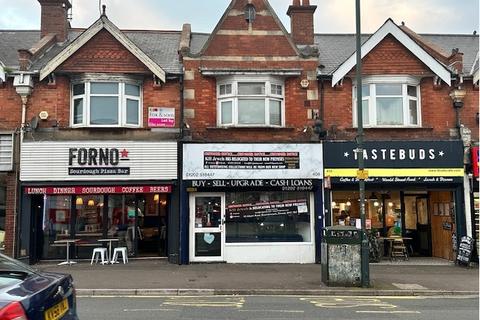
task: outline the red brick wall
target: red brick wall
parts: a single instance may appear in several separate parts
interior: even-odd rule
[[[407,75],[416,75],[420,76],[431,75],[432,73],[425,64],[421,61],[392,36],[388,35],[373,49],[370,52],[367,56],[362,59],[362,74],[367,75],[382,75],[386,74]],[[355,77],[355,68],[353,68],[348,76]]]
[[[255,19],[251,25],[253,31],[270,31],[276,33],[269,35],[257,35],[217,34],[211,39],[209,45],[206,49],[204,54],[208,56],[295,56],[296,52],[288,40],[287,35],[276,35],[277,33],[282,32],[282,28],[274,19],[272,15],[263,13],[268,9],[263,0],[253,0],[252,3],[255,6],[257,14]],[[245,31],[249,30],[249,24],[245,19],[244,14],[244,10],[249,1],[241,0],[235,3],[234,7],[230,10],[225,19],[218,27],[216,31],[229,32],[235,32],[241,30]]]
[[[370,129],[366,128],[365,133],[366,139],[393,139],[397,140],[406,139],[413,139],[420,140],[431,139],[435,140],[444,139],[451,139],[450,134],[450,129],[455,128],[455,114],[449,92],[453,89],[444,84],[439,89],[433,85],[433,78],[423,78],[420,84],[421,90],[421,104],[422,128],[414,129],[400,128],[396,129],[374,128]],[[354,128],[352,120],[353,116],[352,83],[351,79],[345,79],[342,88],[335,87],[331,88],[331,82],[325,82],[325,124],[327,129],[329,129],[329,139],[354,139],[356,135],[356,128]],[[467,95],[464,108],[461,112],[461,118],[463,123],[472,130],[472,138],[478,139],[478,125],[475,126],[475,113],[478,112],[478,90],[472,90],[471,84],[467,86]]]
[[[106,30],[102,30],[97,34],[58,68],[58,70],[68,72],[76,72],[80,73],[91,72],[118,73],[150,73],[147,68]]]
[[[66,8],[63,8],[62,1],[57,1],[57,4],[43,4],[41,11],[41,38],[50,33],[53,33],[57,35],[57,41],[62,42],[66,40],[68,33],[68,24]]]
[[[305,70],[303,75],[299,77],[290,77],[285,79],[285,116],[286,124],[285,128],[258,128],[254,129],[240,128],[216,128],[217,122],[216,78],[212,77],[204,77],[198,70],[200,66],[205,66],[204,62],[188,60],[184,61],[186,70],[195,70],[195,80],[185,80],[185,89],[193,89],[195,93],[195,100],[185,100],[185,108],[195,110],[195,119],[185,119],[191,129],[193,139],[201,141],[229,141],[242,142],[261,141],[265,142],[280,141],[308,141],[312,138],[311,131],[303,132],[306,125],[312,126],[314,121],[307,118],[307,109],[319,109],[319,100],[307,101],[307,90],[301,88],[300,83],[301,79],[305,79],[307,70],[311,71],[316,70],[316,62],[299,60],[295,64],[296,68]],[[229,62],[230,67],[243,68],[250,64]],[[310,81],[309,90],[318,90],[317,81]],[[282,68],[282,62],[271,63],[271,67]],[[215,62],[209,60],[208,67],[216,67]],[[283,68],[288,68],[288,62]],[[269,68],[268,62],[264,67]],[[218,63],[218,67],[224,64]]]
[[[14,220],[15,200],[16,190],[15,192],[16,183],[15,185],[16,176],[14,172],[12,172],[7,174],[6,179],[7,190],[6,197],[6,208],[5,231],[5,252],[7,255],[14,256],[13,251],[13,244],[15,236],[14,227],[15,229]]]
[[[17,94],[13,85],[13,81],[9,78],[6,83],[0,84],[0,131],[11,132],[15,132],[16,129],[20,127],[21,119],[21,99]],[[14,222],[13,224],[14,217],[15,195],[15,171],[6,173],[5,182],[7,187],[6,200],[5,244],[6,248],[5,254],[12,255],[12,251],[14,235]]]
[[[70,128],[70,79],[66,76],[56,76],[56,86],[49,86],[46,81],[36,82],[33,92],[29,100],[27,112],[27,121],[42,111],[47,111],[49,114],[49,120],[39,122],[39,127],[51,127],[56,124],[55,120],[57,121],[60,128]],[[180,117],[180,112],[179,83],[172,81],[162,85],[161,87],[154,86],[153,81],[153,75],[144,77],[143,92],[143,117],[144,128],[147,128],[148,120],[148,107],[167,107],[176,108],[177,128]]]

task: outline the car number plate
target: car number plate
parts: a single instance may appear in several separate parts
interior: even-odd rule
[[[69,300],[65,299],[64,300],[45,311],[44,316],[45,314],[45,320],[57,320],[62,318],[67,312],[69,310],[68,301]]]

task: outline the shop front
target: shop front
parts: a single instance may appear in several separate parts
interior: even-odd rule
[[[323,226],[322,202],[322,144],[184,144],[183,177],[188,199],[188,210],[185,210],[182,225],[188,234],[183,241],[182,247],[188,254],[183,261],[198,262],[212,261],[234,263],[312,263],[316,261],[318,243],[317,235]]]
[[[76,258],[90,258],[94,248],[102,245],[101,239],[115,239],[114,245],[126,247],[129,256],[167,256],[171,250],[168,239],[168,228],[172,213],[179,212],[173,197],[177,182],[177,142],[151,142],[93,141],[56,142],[24,143],[22,147],[21,173],[22,195],[22,215],[20,221],[20,257],[29,257],[31,263],[47,259],[64,259],[66,250],[62,240],[73,239],[75,243],[72,253]]]
[[[480,184],[479,175],[479,148],[480,147],[476,146],[471,148],[470,152],[471,156],[471,167],[472,171],[470,175],[471,189],[470,187],[471,192],[473,220],[473,235],[476,242],[477,259],[480,252],[480,245],[479,241],[480,237],[480,201],[479,182]]]
[[[405,245],[409,255],[418,256],[430,256],[453,260],[455,252],[455,239],[466,234],[463,198],[463,147],[460,141],[369,141],[365,143],[363,156],[367,173],[365,207],[367,228],[383,238],[398,236],[405,240]],[[357,175],[358,161],[355,142],[329,142],[324,145],[325,163],[325,178],[330,188],[325,193],[326,208],[329,213],[326,218],[327,225],[350,225],[360,227],[360,213],[359,190]]]

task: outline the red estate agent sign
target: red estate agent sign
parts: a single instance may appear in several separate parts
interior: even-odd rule
[[[472,163],[473,173],[474,177],[478,178],[479,176],[479,147],[474,147],[471,149]]]
[[[29,195],[35,194],[58,195],[68,195],[91,194],[121,194],[144,193],[171,193],[172,189],[172,185],[160,185],[158,186],[79,186],[57,187],[25,187],[25,193]]]

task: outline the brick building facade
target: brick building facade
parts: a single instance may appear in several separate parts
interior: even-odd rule
[[[5,253],[35,260],[63,257],[63,248],[46,246],[67,237],[81,237],[79,257],[84,257],[99,237],[121,237],[133,255],[167,255],[175,264],[196,261],[259,262],[319,262],[321,229],[329,224],[354,224],[359,215],[355,187],[353,146],[357,132],[355,87],[354,35],[314,33],[315,6],[307,0],[294,0],[286,12],[291,20],[291,33],[287,32],[267,0],[233,0],[210,35],[192,32],[189,23],[180,31],[120,31],[104,14],[87,29],[70,29],[67,16],[70,5],[68,0],[40,1],[42,12],[41,31],[0,32],[0,105],[0,130],[13,165],[0,170],[1,209],[5,210]],[[478,144],[478,35],[420,35],[389,19],[373,34],[362,37],[364,123],[371,173],[367,186],[371,202],[367,202],[368,217],[373,227],[386,236],[392,230],[412,239],[409,250],[414,254],[454,259],[451,236],[472,235],[475,228],[474,191],[469,181],[468,147]],[[130,159],[128,175],[119,167],[112,175],[91,175],[101,152],[114,151]],[[455,90],[465,97],[455,105],[450,95]],[[80,227],[78,221],[92,217],[96,221]],[[122,192],[122,187],[145,187],[134,192]],[[93,193],[81,189],[98,187],[101,192]],[[390,156],[378,157],[384,148]],[[408,152],[417,155],[408,161]],[[111,163],[103,169],[119,166]]]

